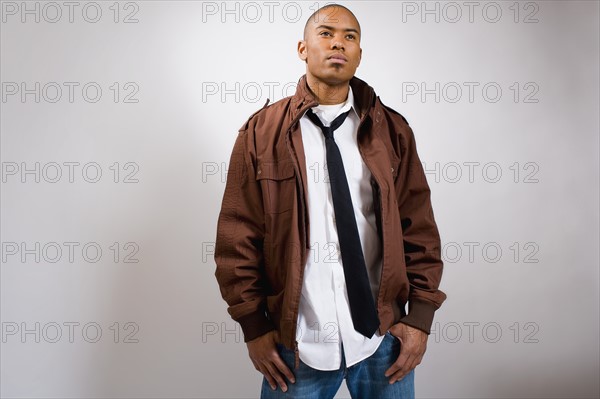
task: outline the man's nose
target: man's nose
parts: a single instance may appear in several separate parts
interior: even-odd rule
[[[343,45],[342,41],[338,40],[339,39],[335,39],[333,40],[332,41],[332,49],[344,49],[344,45]]]

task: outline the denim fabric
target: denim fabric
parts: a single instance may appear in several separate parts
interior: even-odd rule
[[[414,399],[415,395],[414,386],[414,368],[402,380],[390,385],[388,377],[385,377],[384,373],[398,357],[400,349],[400,341],[390,333],[387,332],[377,351],[369,357],[350,367],[346,367],[342,349],[342,362],[339,370],[331,371],[322,371],[313,369],[301,361],[298,369],[294,370],[294,352],[277,343],[278,352],[295,376],[297,382],[293,384],[286,380],[288,391],[284,393],[279,386],[274,392],[264,377],[261,392],[261,399],[300,398],[313,399],[321,399],[334,398],[344,378],[352,399],[368,399],[372,398],[381,399],[389,398],[402,399]]]

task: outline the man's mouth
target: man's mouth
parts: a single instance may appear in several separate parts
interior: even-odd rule
[[[335,54],[327,58],[334,63],[340,63],[344,64],[348,62],[347,58],[344,55],[340,54]]]

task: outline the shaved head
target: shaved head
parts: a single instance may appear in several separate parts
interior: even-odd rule
[[[303,37],[306,41],[308,31],[313,23],[315,25],[322,23],[325,23],[329,21],[336,21],[336,14],[338,10],[334,9],[337,7],[345,10],[352,15],[358,27],[360,36],[361,32],[360,25],[355,15],[346,7],[342,5],[336,4],[328,4],[315,11],[307,20],[305,24]]]
[[[297,49],[299,58],[306,63],[306,77],[307,83],[311,90],[317,97],[320,104],[337,104],[342,102],[346,99],[349,88],[349,83],[360,63],[362,52],[360,45],[361,35],[361,28],[355,15],[346,7],[336,4],[329,4],[315,11],[306,22],[304,33],[304,39],[299,41]]]

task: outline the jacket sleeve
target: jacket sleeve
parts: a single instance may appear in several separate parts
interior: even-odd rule
[[[276,328],[266,313],[264,266],[262,249],[264,236],[264,213],[260,183],[256,181],[255,170],[248,148],[249,135],[247,130],[241,130],[237,138],[231,154],[225,189],[218,221],[214,255],[216,266],[215,276],[218,282],[222,296],[229,306],[228,311],[232,318],[241,325],[245,343]]]
[[[408,123],[404,119],[405,124],[400,138],[401,158],[398,174],[395,181],[395,186],[403,234],[403,242],[407,274],[410,285],[408,314],[399,321],[430,334],[434,313],[446,299],[445,293],[438,289],[441,279],[443,268],[440,237],[434,217],[430,196],[430,191],[422,165],[417,152],[414,134]]]

